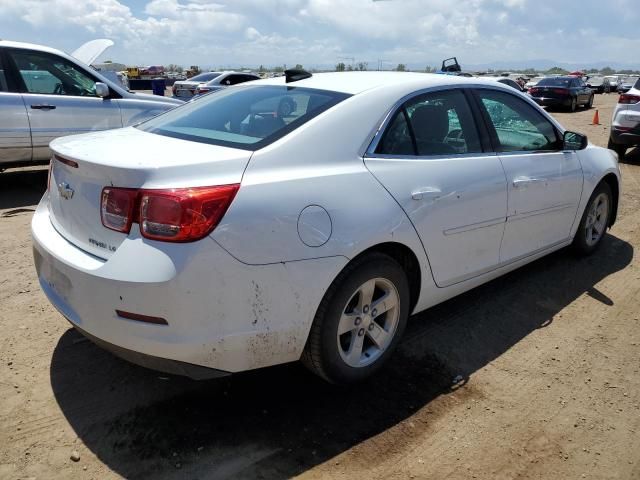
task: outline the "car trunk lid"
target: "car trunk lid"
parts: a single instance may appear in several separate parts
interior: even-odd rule
[[[108,259],[129,235],[139,236],[138,224],[133,224],[130,235],[103,227],[100,214],[101,189],[108,186],[127,188],[163,189],[238,184],[251,156],[251,151],[199,143],[157,135],[131,128],[56,139],[51,145],[54,154],[51,165],[49,196],[51,222],[58,232],[74,245],[98,257]]]

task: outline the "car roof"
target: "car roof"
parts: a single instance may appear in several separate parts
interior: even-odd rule
[[[287,83],[284,76],[258,80],[251,83],[255,85],[282,85],[311,88],[345,93],[354,95],[365,91],[383,87],[395,86],[401,89],[405,85],[408,92],[421,88],[437,87],[441,86],[483,84],[494,85],[498,82],[485,79],[448,75],[412,72],[364,71],[362,72],[339,72],[317,73],[308,78],[293,82]]]
[[[45,52],[55,54],[67,56],[70,55],[60,50],[45,46],[37,44],[33,44],[29,43],[19,42],[4,40],[0,40],[0,47],[14,48],[27,49]]]

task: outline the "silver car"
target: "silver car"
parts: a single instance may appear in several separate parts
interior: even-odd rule
[[[249,81],[261,79],[260,77],[252,73],[248,73],[229,71],[221,72],[208,72],[200,74],[187,80],[175,82],[172,89],[174,98],[189,100],[195,96],[199,95]]]
[[[122,127],[138,123],[183,103],[167,98],[130,92],[124,88],[75,58],[60,51],[43,46],[0,40],[0,170],[8,167],[47,161],[50,157],[49,144],[55,138],[67,135]]]

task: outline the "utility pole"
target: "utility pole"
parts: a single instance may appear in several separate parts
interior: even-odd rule
[[[378,59],[378,71],[384,70],[383,69],[383,67],[385,63],[390,63],[390,61],[388,60],[382,59]]]
[[[338,57],[339,60],[350,60],[352,69],[354,65],[355,59],[354,57],[350,57],[346,56],[344,57]]]

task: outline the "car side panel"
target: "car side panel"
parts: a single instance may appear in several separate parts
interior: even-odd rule
[[[149,119],[176,107],[176,105],[147,100],[141,100],[133,98],[123,98],[114,101],[118,104],[120,110],[122,126],[125,127],[133,125]]]
[[[12,93],[0,92],[0,129],[0,167],[5,163],[9,163],[29,161],[32,159],[32,152],[31,135],[27,111],[21,95],[16,93]]]
[[[120,115],[117,103],[113,100],[91,97],[37,94],[25,93],[23,97],[29,116],[31,126],[34,160],[47,160],[50,156],[49,143],[54,139],[59,137],[121,127]],[[35,108],[42,105],[48,105],[56,108],[46,109]]]

